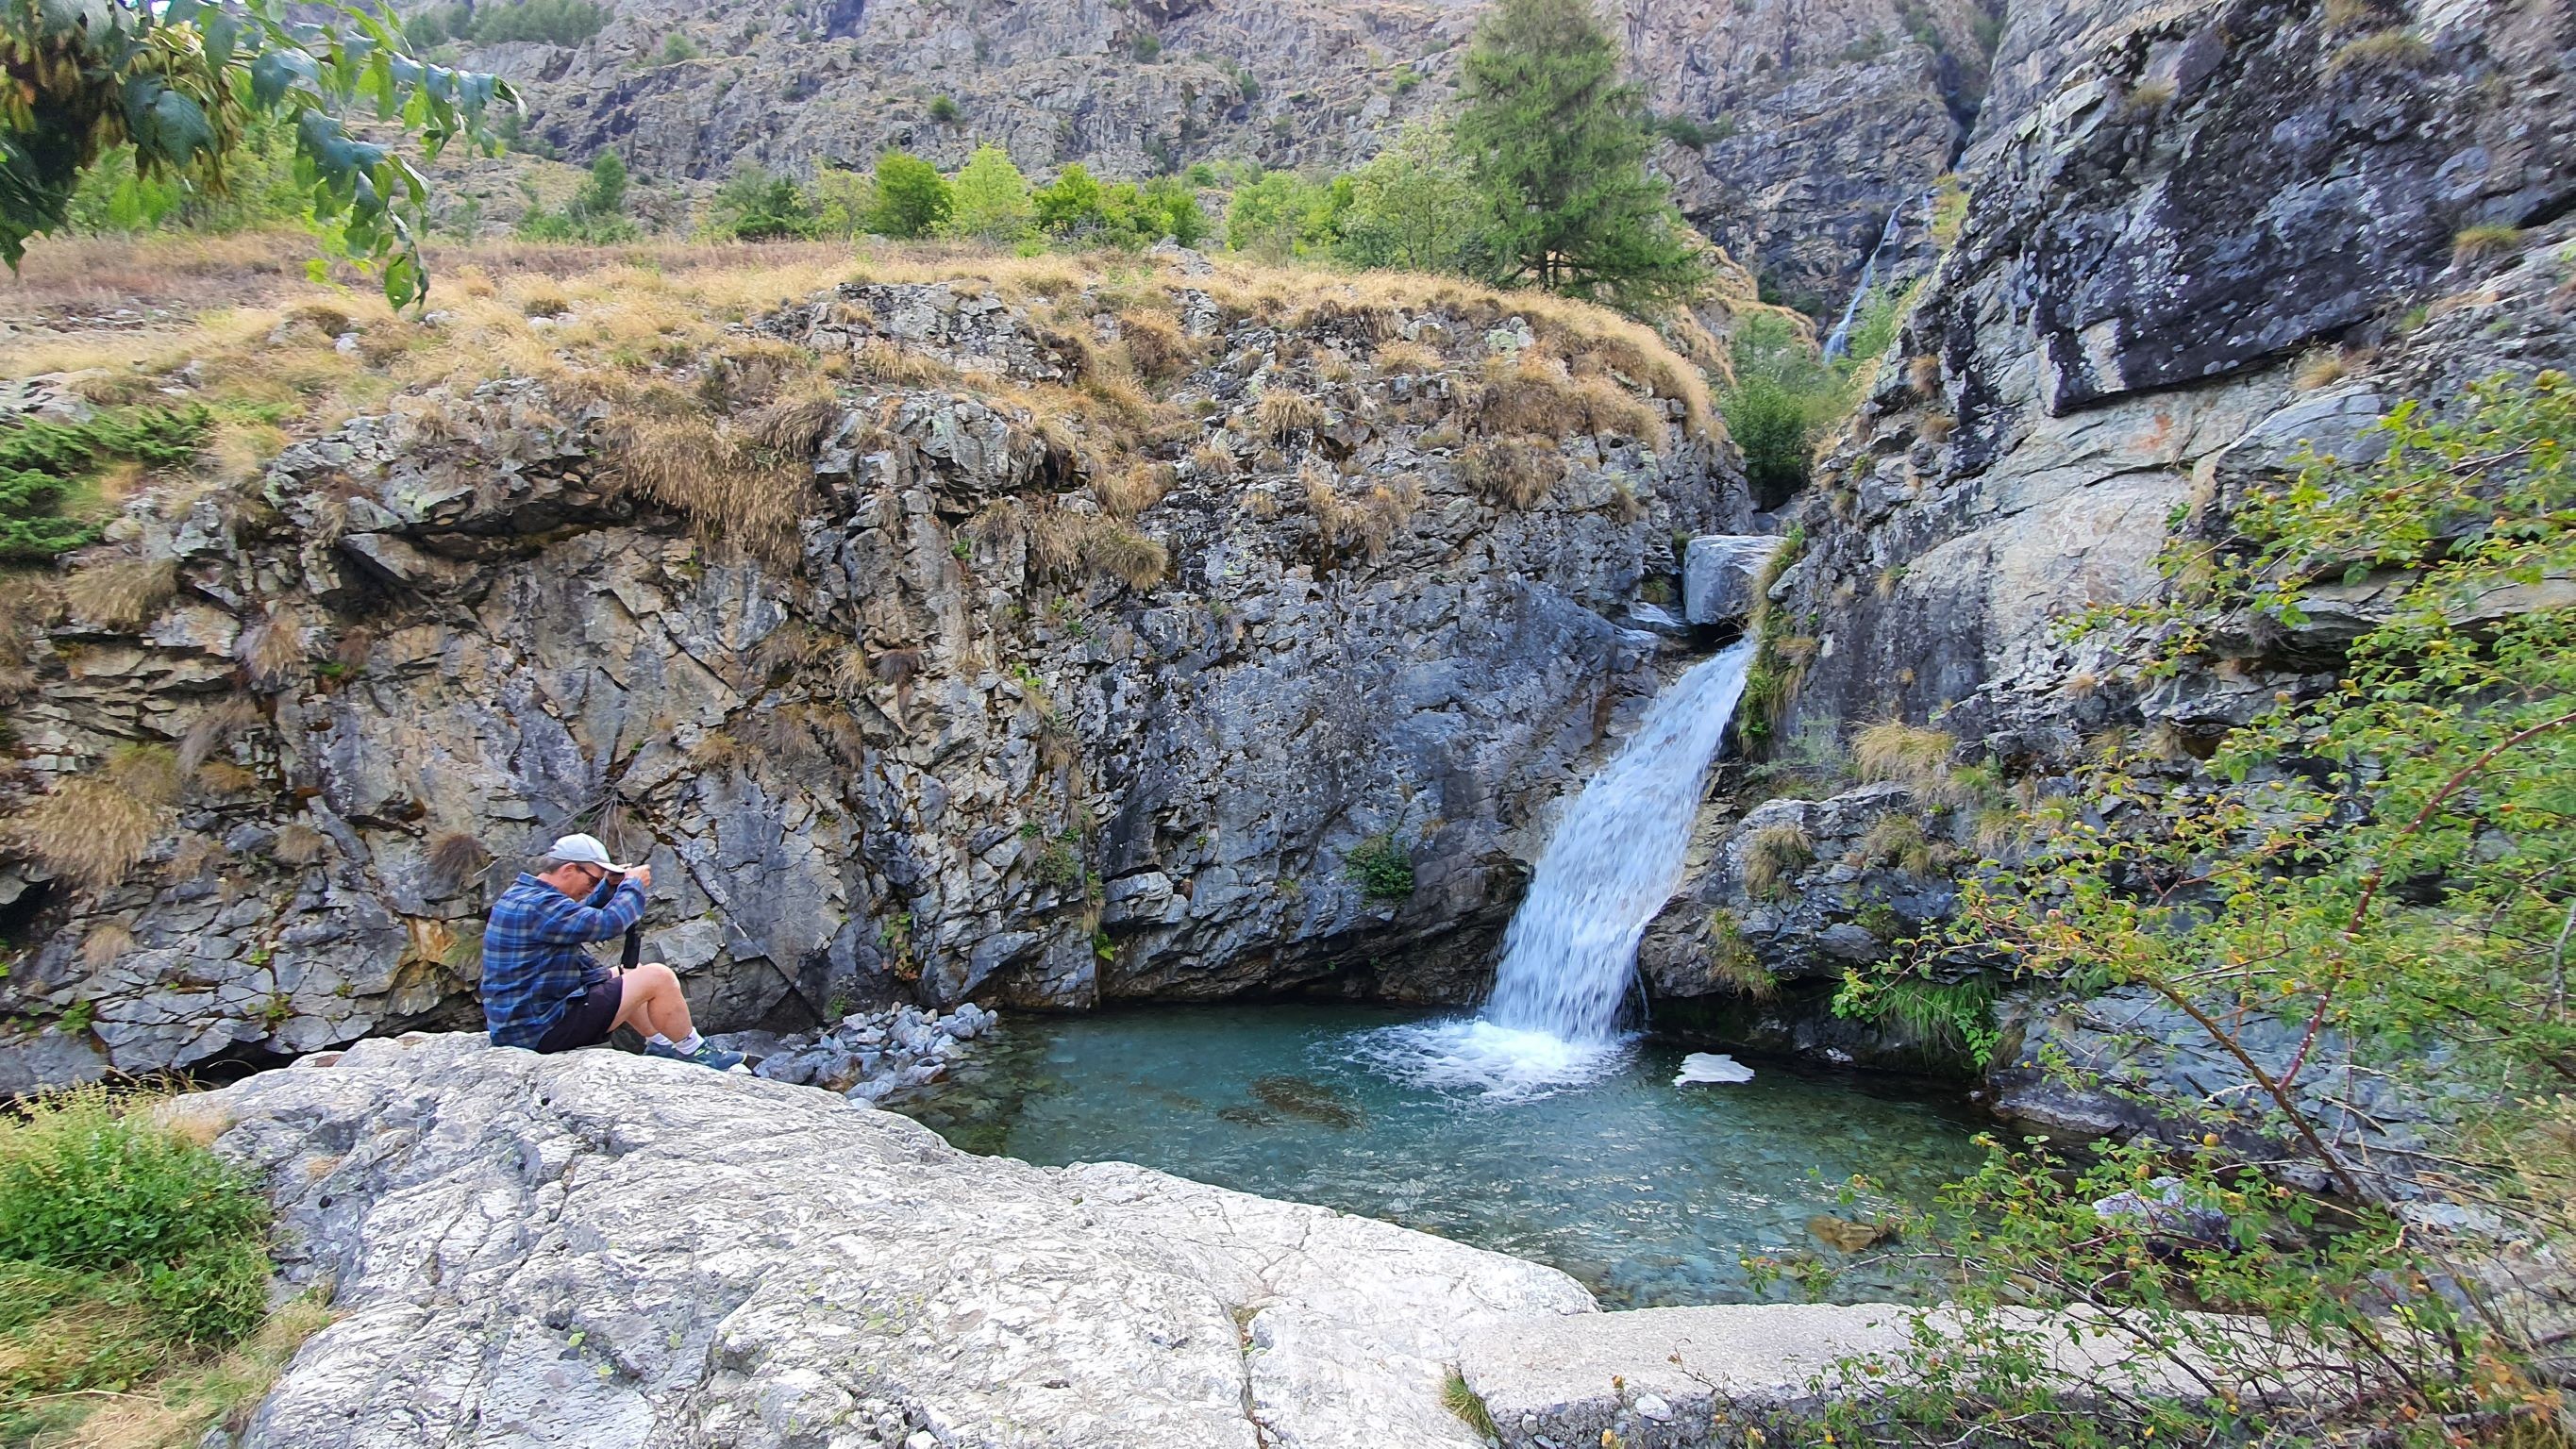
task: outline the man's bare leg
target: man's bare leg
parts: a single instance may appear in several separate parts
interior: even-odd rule
[[[666,964],[648,962],[621,974],[622,994],[614,1025],[631,1027],[648,1038],[658,1035],[673,1043],[688,1041],[694,1030],[691,1014],[674,972]]]

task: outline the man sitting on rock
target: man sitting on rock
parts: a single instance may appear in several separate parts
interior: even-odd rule
[[[534,873],[522,873],[495,903],[484,939],[481,993],[491,1041],[552,1054],[601,1043],[615,1028],[627,1025],[646,1037],[646,1054],[727,1070],[743,1061],[741,1055],[712,1047],[697,1034],[675,975],[664,963],[646,963],[614,972],[582,949],[587,944],[615,939],[641,921],[651,880],[650,866],[614,864],[600,841],[587,834],[571,834],[557,839]]]

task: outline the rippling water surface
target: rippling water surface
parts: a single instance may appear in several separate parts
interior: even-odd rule
[[[1123,1160],[1219,1185],[1373,1216],[1558,1266],[1588,1284],[1611,1308],[1747,1301],[1758,1296],[1740,1258],[1808,1252],[1849,1269],[1835,1297],[1917,1296],[1924,1286],[1896,1265],[1837,1252],[1810,1232],[1813,1216],[1869,1217],[1871,1204],[1840,1205],[1835,1189],[1854,1173],[1880,1180],[1890,1195],[1919,1201],[1975,1163],[1965,1105],[1860,1076],[1815,1076],[1759,1064],[1749,1084],[1673,1088],[1683,1048],[1646,1041],[1616,1042],[1580,1083],[1497,1099],[1481,1074],[1444,1084],[1436,1072],[1391,1074],[1377,1063],[1391,1031],[1433,1024],[1425,1014],[1352,1006],[1262,1005],[1135,1010],[1065,1018],[1011,1017],[958,1075],[902,1109],[968,1150],[1046,1163]]]

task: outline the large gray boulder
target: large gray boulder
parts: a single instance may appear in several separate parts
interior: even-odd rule
[[[1719,624],[1739,620],[1750,614],[1755,604],[1755,587],[1763,569],[1783,543],[1779,537],[1768,535],[1709,535],[1691,539],[1685,551],[1684,570],[1685,617],[1691,624]]]
[[[910,1121],[801,1087],[598,1050],[543,1058],[460,1035],[374,1039],[173,1108],[272,1184],[288,1280],[336,1284],[336,1320],[303,1346],[238,1442],[267,1449],[391,1446],[928,1446],[1474,1446],[1481,1441],[1440,1403],[1460,1336],[1509,1316],[1594,1313],[1590,1294],[1559,1271],[1362,1218],[1208,1187],[1118,1163],[1053,1170],[961,1153]]]

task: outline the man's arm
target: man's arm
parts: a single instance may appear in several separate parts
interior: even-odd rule
[[[591,906],[563,897],[533,923],[535,939],[554,944],[586,944],[618,937],[640,920],[645,908],[644,888],[632,877],[617,884],[605,906]]]

